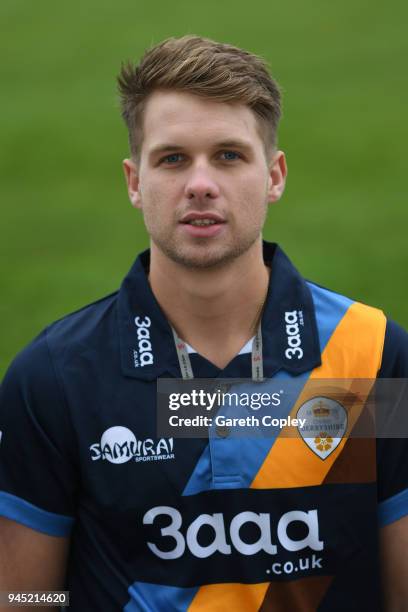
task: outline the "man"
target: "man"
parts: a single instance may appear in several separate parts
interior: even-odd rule
[[[279,377],[297,387],[297,395],[285,414],[295,415],[307,407],[306,386],[314,379],[366,379],[408,376],[408,341],[403,331],[378,311],[305,281],[279,248],[260,239],[268,205],[282,197],[286,176],[285,155],[275,146],[280,109],[279,90],[260,59],[240,49],[193,36],[167,40],[146,53],[139,65],[123,67],[119,80],[124,117],[129,129],[131,157],[123,162],[131,204],[142,211],[152,249],[140,255],[118,292],[54,323],[17,357],[3,382],[0,415],[0,510],[2,517],[0,536],[1,591],[69,588],[72,610],[274,610],[381,610],[379,579],[381,565],[386,605],[392,611],[408,610],[408,478],[406,441],[392,440],[392,444],[352,439],[348,430],[336,440],[325,433],[310,442],[300,431],[293,438],[237,439],[221,428],[207,438],[158,438],[156,431],[156,380],[163,378],[252,378],[254,383]],[[310,410],[316,420],[331,414],[324,397]]]

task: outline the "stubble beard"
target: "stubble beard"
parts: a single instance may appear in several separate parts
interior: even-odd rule
[[[199,270],[217,269],[226,266],[247,252],[256,242],[260,238],[267,214],[267,203],[265,202],[263,214],[258,224],[253,227],[251,232],[243,232],[235,238],[231,236],[223,241],[217,237],[206,238],[192,237],[183,240],[175,238],[175,233],[157,223],[154,215],[145,215],[144,220],[148,233],[155,246],[167,257],[175,263],[188,269]]]
[[[241,241],[228,245],[210,245],[210,238],[196,239],[196,245],[183,247],[183,245],[176,244],[172,241],[161,240],[152,236],[152,240],[159,249],[170,259],[175,263],[189,269],[204,270],[222,268],[241,256],[250,249],[260,236],[260,231],[255,235],[247,236],[245,241]]]
[[[261,235],[263,223],[253,228],[252,232],[237,236],[235,240],[227,239],[224,242],[218,238],[192,238],[190,244],[187,238],[185,241],[175,239],[174,235],[170,235],[164,231],[154,231],[158,228],[147,228],[152,241],[159,250],[166,256],[175,263],[189,269],[204,270],[221,268],[228,265],[235,260],[243,255],[254,245]]]

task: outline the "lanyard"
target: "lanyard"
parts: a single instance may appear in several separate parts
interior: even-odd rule
[[[262,342],[261,323],[260,321],[252,346],[251,358],[252,368],[252,379],[255,383],[263,380],[263,361]],[[173,335],[183,380],[184,379],[193,379],[194,376],[189,356],[185,342],[179,338],[176,331],[172,328]]]

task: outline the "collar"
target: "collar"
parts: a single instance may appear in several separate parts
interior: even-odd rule
[[[282,369],[294,375],[313,369],[321,363],[319,340],[314,307],[311,293],[306,282],[283,252],[277,245],[263,241],[264,260],[272,269],[262,320],[264,375],[269,378]],[[118,296],[118,319],[122,370],[124,375],[146,381],[151,381],[165,375],[177,378],[181,377],[176,349],[171,328],[152,292],[147,277],[151,252],[147,250],[140,254],[122,284]],[[248,378],[252,374],[249,365]]]

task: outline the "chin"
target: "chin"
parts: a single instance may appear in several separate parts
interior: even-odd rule
[[[225,244],[222,248],[212,248],[204,245],[197,248],[183,248],[177,247],[170,249],[168,248],[162,249],[166,256],[176,263],[190,269],[204,270],[220,268],[230,263],[248,250],[251,245],[246,245],[244,249],[242,244],[237,247],[231,246],[227,249]]]

